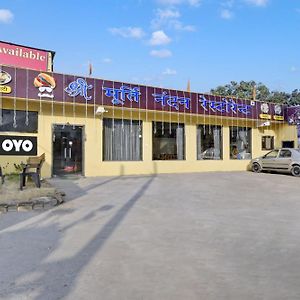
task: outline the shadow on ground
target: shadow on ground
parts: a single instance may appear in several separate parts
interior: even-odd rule
[[[100,227],[96,235],[74,255],[71,258],[66,252],[63,259],[53,261],[49,258],[53,252],[58,251],[63,241],[64,233],[71,228],[79,224],[100,216],[101,213],[108,212],[115,206],[111,205],[105,205],[99,203],[100,206],[88,211],[88,213],[65,226],[61,227],[56,220],[68,217],[74,213],[74,209],[63,209],[63,207],[37,215],[29,215],[27,220],[21,217],[18,221],[23,223],[13,226],[9,223],[6,229],[1,228],[0,235],[0,251],[5,259],[0,260],[1,270],[8,270],[0,276],[0,298],[18,299],[18,297],[26,297],[37,300],[54,299],[62,299],[68,295],[82,270],[91,260],[97,252],[99,252],[133,207],[137,201],[141,198],[156,176],[146,177],[145,182],[137,188],[124,204],[114,213],[106,223]],[[79,197],[86,194],[89,190],[105,185],[112,181],[118,180],[121,177],[116,177],[104,181],[100,183],[96,183],[86,186],[84,190],[80,188],[76,189],[76,184],[72,187],[74,192],[72,195]],[[14,240],[18,241],[18,248],[11,257],[10,252],[10,248]]]

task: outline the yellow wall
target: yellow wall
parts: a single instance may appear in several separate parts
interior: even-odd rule
[[[133,111],[126,109],[122,110],[110,107],[104,117],[111,117],[129,119],[141,119],[143,123],[143,161],[135,162],[120,162],[102,161],[102,118],[94,115],[94,107],[90,106],[86,109],[85,105],[75,106],[75,117],[73,111],[74,107],[70,105],[65,105],[65,116],[63,116],[63,105],[54,104],[52,113],[52,104],[43,102],[41,107],[39,101],[31,101],[29,105],[29,110],[39,111],[38,134],[10,132],[1,132],[0,134],[38,136],[38,155],[46,152],[46,161],[42,169],[42,175],[50,178],[52,171],[52,124],[64,124],[79,125],[84,126],[84,152],[83,156],[84,162],[84,176],[104,176],[119,175],[142,174],[165,173],[215,171],[230,171],[246,170],[250,160],[230,160],[229,155],[230,141],[229,126],[235,126],[252,127],[252,157],[260,156],[268,151],[261,151],[261,136],[266,135],[275,136],[275,146],[280,148],[282,140],[293,140],[297,147],[297,134],[296,127],[285,124],[276,123],[266,129],[256,127],[264,121],[258,120],[234,120],[214,117],[208,118],[208,116],[202,117],[189,114],[184,115],[155,112]],[[152,120],[168,122],[185,123],[185,149],[186,159],[182,161],[152,161]],[[223,125],[223,160],[197,160],[196,133],[196,124]],[[0,165],[7,166],[6,172],[14,172],[13,163],[25,162],[27,157],[9,156],[0,156]],[[18,99],[16,109],[25,111],[25,101]],[[3,108],[12,109],[12,101],[8,99],[3,99]]]

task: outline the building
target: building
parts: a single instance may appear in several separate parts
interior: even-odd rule
[[[0,72],[0,165],[10,172],[14,171],[14,165],[26,161],[26,157],[46,153],[46,160],[41,174],[45,177],[68,174],[81,174],[87,176],[101,176],[164,173],[213,171],[231,171],[246,170],[251,158],[262,155],[275,147],[287,146],[298,147],[296,126],[289,125],[284,112],[286,108],[282,105],[243,99],[237,99],[204,94],[93,78],[1,65]]]

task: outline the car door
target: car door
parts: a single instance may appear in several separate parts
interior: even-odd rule
[[[290,163],[292,162],[292,154],[290,150],[286,149],[281,149],[279,154],[276,160],[276,169],[278,169],[278,171],[288,171]]]
[[[263,156],[261,160],[262,164],[262,168],[266,170],[271,170],[275,168],[276,168],[276,160],[278,156],[279,150],[274,150],[270,152]]]

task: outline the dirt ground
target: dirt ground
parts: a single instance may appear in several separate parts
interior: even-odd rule
[[[36,198],[47,196],[53,196],[55,193],[55,188],[51,186],[48,182],[44,181],[42,183],[41,188],[37,188],[31,180],[28,180],[25,186],[22,191],[19,188],[19,175],[13,175],[11,176],[7,176],[3,185],[0,182],[0,204],[5,203],[17,203],[30,200]]]

